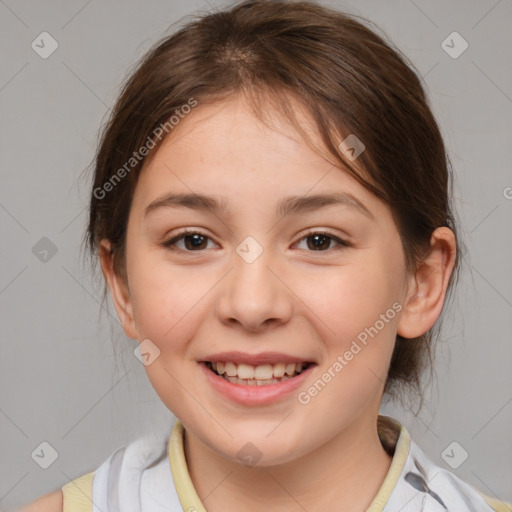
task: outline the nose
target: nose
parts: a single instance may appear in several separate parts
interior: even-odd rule
[[[293,304],[293,294],[286,285],[276,265],[274,265],[265,251],[254,261],[250,263],[246,261],[235,252],[233,259],[233,268],[221,282],[220,296],[217,302],[217,315],[221,322],[232,327],[237,326],[251,332],[261,332],[288,322],[292,314]]]

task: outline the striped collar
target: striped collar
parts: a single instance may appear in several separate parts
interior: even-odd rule
[[[197,494],[189,474],[184,451],[184,427],[178,420],[164,437],[151,435],[143,437],[116,451],[96,470],[69,482],[62,487],[64,512],[175,512],[206,512]],[[445,512],[449,511],[466,512],[511,512],[512,505],[486,496],[448,470],[434,464],[413,441],[404,426],[392,418],[379,415],[377,426],[378,434],[383,446],[392,457],[391,465],[381,487],[366,512]]]
[[[384,448],[393,457],[390,467],[380,489],[365,512],[446,512],[450,511],[465,512],[504,512],[510,510],[509,505],[498,500],[491,499],[446,469],[440,467],[431,461],[411,438],[406,428],[393,418],[379,415],[377,425],[379,438]],[[177,494],[184,511],[207,512],[194,487],[187,467],[184,450],[184,426],[177,420],[169,439],[168,452],[171,470]]]
[[[393,456],[391,465],[380,489],[366,512],[383,512],[385,506],[400,477],[409,453],[411,439],[405,427],[391,417],[379,415],[378,422],[378,434],[382,444],[388,453]],[[175,424],[171,434],[168,448],[171,471],[179,499],[185,511],[207,512],[196,491],[189,473],[184,452],[184,428],[179,419]]]

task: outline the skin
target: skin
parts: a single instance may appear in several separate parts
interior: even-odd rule
[[[219,104],[197,106],[173,131],[147,163],[136,186],[127,228],[126,251],[127,283],[114,270],[108,239],[102,242],[100,252],[102,268],[126,336],[141,341],[149,338],[161,353],[145,370],[159,397],[186,427],[185,452],[191,478],[208,511],[243,509],[249,511],[273,510],[364,510],[373,501],[392,462],[380,443],[376,424],[396,334],[412,339],[428,331],[440,315],[455,257],[455,237],[449,228],[438,228],[431,237],[431,249],[414,275],[407,273],[399,234],[388,207],[329,159],[309,148],[292,127],[275,114],[272,129],[256,119],[243,99],[238,96]],[[269,351],[280,352],[318,363],[298,391],[306,390],[344,353],[364,328],[372,326],[397,301],[402,309],[306,406],[297,401],[297,391],[274,404],[250,407],[232,402],[211,388],[198,364],[208,354],[233,350],[254,354]],[[352,193],[370,210],[373,219],[348,206],[335,205],[300,214],[276,215],[275,208],[281,198],[292,195],[301,196],[335,191]],[[160,207],[145,215],[145,207],[165,194],[193,192],[224,197],[230,212],[217,214],[180,207]],[[199,250],[182,238],[173,249],[162,245],[184,228],[194,229],[207,237]],[[236,247],[249,235],[263,248],[263,253],[250,265],[236,253]],[[257,447],[261,457],[255,466],[246,467],[236,454],[248,441]],[[327,238],[320,250],[314,250],[310,230],[348,241],[349,247]],[[301,121],[314,133],[305,116]]]
[[[47,494],[17,510],[16,512],[62,512],[63,508],[63,497],[61,489],[59,489],[51,493]]]

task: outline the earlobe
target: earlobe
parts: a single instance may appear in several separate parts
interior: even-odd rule
[[[114,267],[113,255],[110,242],[107,240],[102,240],[99,249],[99,256],[103,274],[109,288],[113,303],[125,333],[129,338],[138,339],[134,320],[133,311],[128,285],[125,279],[117,273]]]
[[[454,232],[446,227],[439,227],[432,233],[430,244],[430,249],[418,265],[416,272],[410,276],[407,296],[404,302],[404,307],[399,321],[397,333],[404,338],[415,338],[422,335],[432,328],[442,311],[450,276],[454,268],[456,255],[456,242]]]

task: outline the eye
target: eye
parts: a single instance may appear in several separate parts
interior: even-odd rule
[[[207,248],[207,240],[211,240],[208,236],[200,232],[191,230],[188,230],[181,233],[169,240],[162,243],[162,246],[175,250],[182,250],[188,252],[201,252],[202,250]],[[184,248],[177,245],[182,241],[184,242]]]
[[[212,241],[207,235],[198,231],[188,230],[180,233],[169,240],[162,243],[162,246],[174,250],[181,250],[187,252],[200,252],[207,248],[208,240]],[[306,240],[307,251],[325,252],[330,249],[333,242],[338,246],[348,247],[350,244],[344,240],[331,234],[324,232],[309,232],[298,241],[298,245],[304,240]],[[180,246],[178,245],[181,241],[184,245]]]
[[[304,237],[299,240],[299,244],[302,240],[306,240],[307,249],[314,251],[326,252],[330,247],[333,240],[338,246],[343,246],[348,247],[350,244],[344,240],[340,239],[340,238],[325,232],[309,232]]]

